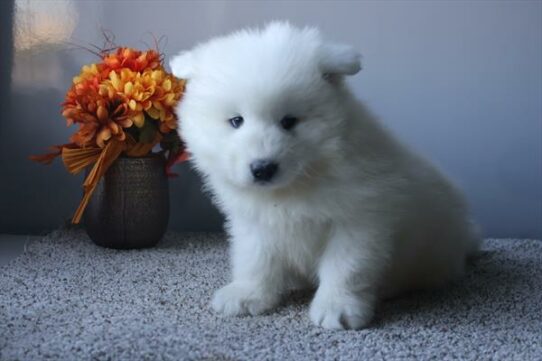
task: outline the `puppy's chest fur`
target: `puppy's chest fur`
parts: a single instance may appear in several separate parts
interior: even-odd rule
[[[268,197],[235,194],[235,200],[227,198],[220,203],[224,212],[227,216],[230,230],[234,227],[238,231],[232,233],[233,239],[240,238],[241,243],[243,238],[249,238],[251,242],[258,242],[263,252],[268,252],[282,266],[292,272],[291,276],[297,276],[315,283],[317,278],[317,270],[322,256],[330,240],[338,211],[332,214],[328,209],[337,209],[337,207],[324,206],[324,197],[332,202],[341,202],[335,193],[334,200],[324,188],[317,194],[310,192],[288,192],[280,196]],[[245,236],[247,229],[251,235],[258,235],[254,238]],[[222,198],[226,194],[218,193]]]
[[[260,225],[261,232],[269,234],[269,237],[263,237],[259,240],[263,246],[278,256],[277,262],[283,262],[286,267],[292,272],[297,275],[312,282],[316,282],[318,265],[328,243],[332,227],[331,221],[312,220],[306,219],[294,219],[286,221],[281,224],[276,224]]]

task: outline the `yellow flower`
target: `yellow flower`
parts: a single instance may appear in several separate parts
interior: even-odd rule
[[[130,109],[133,113],[131,119],[134,124],[140,128],[144,126],[145,118],[145,113],[151,118],[159,121],[160,132],[166,133],[177,128],[177,119],[174,113],[174,106],[180,100],[184,87],[184,81],[179,80],[173,76],[166,73],[162,67],[154,70],[147,69],[141,73],[124,68],[119,71],[111,70],[107,79],[99,85],[100,90],[100,94],[111,96],[115,94],[123,95]]]
[[[148,86],[141,81],[141,74],[131,71],[130,69],[124,68],[119,72],[112,70],[109,74],[108,79],[100,85],[100,94],[110,96],[113,94],[117,94],[123,97],[132,114],[130,120],[138,127],[142,127],[144,124],[144,116],[143,111],[152,105],[149,99],[152,94],[153,89]]]
[[[152,106],[146,110],[147,114],[152,118],[160,121],[160,131],[166,133],[177,128],[177,119],[174,112],[174,107],[180,99],[184,90],[185,82],[176,78],[171,75],[166,73],[163,69],[144,72],[143,77],[147,79],[150,78],[154,83],[154,92],[150,99],[152,102]]]

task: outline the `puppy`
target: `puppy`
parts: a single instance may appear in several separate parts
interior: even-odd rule
[[[244,30],[209,41],[172,58],[170,64],[174,75],[188,80],[186,91],[178,109],[182,136],[188,147],[193,165],[201,175],[226,219],[226,227],[231,239],[232,282],[216,292],[212,301],[212,308],[224,315],[256,315],[273,309],[287,290],[311,285],[317,288],[308,314],[314,324],[331,329],[358,329],[368,325],[373,315],[377,301],[408,289],[441,285],[460,276],[464,270],[466,257],[477,249],[478,240],[468,219],[468,212],[462,197],[439,172],[392,137],[350,92],[343,79],[360,71],[360,56],[351,47],[324,42],[316,28],[298,29],[286,23],[275,22],[260,30]]]

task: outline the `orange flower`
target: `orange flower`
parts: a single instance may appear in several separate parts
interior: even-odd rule
[[[154,50],[141,51],[125,47],[121,47],[114,53],[103,55],[103,62],[108,70],[117,70],[123,68],[127,68],[136,72],[141,72],[147,69],[156,69],[161,67],[160,54]]]
[[[123,129],[132,126],[133,122],[132,119],[133,115],[128,106],[124,97],[120,94],[102,94],[95,85],[94,79],[89,79],[75,85],[73,90],[68,93],[67,98],[64,104],[64,110],[62,114],[67,118],[69,124],[78,123],[80,127],[78,132],[73,135],[70,140],[80,146],[83,147],[95,144],[102,148],[107,140],[114,136],[122,142],[126,136]]]
[[[154,92],[154,88],[153,84],[144,82],[140,73],[134,72],[124,67],[120,72],[115,71],[111,71],[107,80],[100,85],[100,93],[106,95],[111,96],[114,94],[119,94],[124,98],[133,115],[132,120],[135,125],[140,128],[144,125],[145,118],[143,111],[149,109],[152,105],[150,98]]]
[[[152,107],[146,110],[147,114],[152,118],[160,121],[160,131],[166,133],[177,128],[177,119],[174,111],[174,107],[180,99],[184,90],[185,80],[180,80],[162,70],[156,70],[154,71],[148,71],[144,72],[143,76],[152,79],[155,90],[150,100],[152,101]]]
[[[76,86],[83,83],[90,83],[94,86],[96,86],[108,75],[109,71],[103,64],[99,63],[100,64],[94,64],[86,65],[81,68],[81,73],[73,78],[73,84]]]
[[[145,113],[150,117],[159,121],[159,128],[162,133],[166,133],[177,128],[177,119],[174,113],[174,106],[180,100],[184,87],[184,81],[178,79],[173,76],[168,74],[161,68],[154,70],[146,69],[143,73],[135,72],[127,68],[124,68],[119,71],[114,70],[110,72],[108,77],[100,86],[100,94],[105,95],[120,94],[125,98],[130,109],[133,113],[132,121],[139,128],[144,127],[145,117]]]

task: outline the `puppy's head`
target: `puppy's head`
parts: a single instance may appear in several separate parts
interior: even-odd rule
[[[293,183],[315,175],[316,169],[339,152],[344,113],[344,100],[347,95],[342,85],[342,77],[356,73],[361,69],[359,56],[351,47],[323,43],[315,28],[297,29],[285,23],[272,23],[262,30],[244,30],[225,37],[217,38],[172,58],[169,64],[177,77],[187,79],[186,93],[178,109],[182,134],[197,168],[206,175],[238,187],[268,190],[287,187]]]

